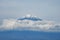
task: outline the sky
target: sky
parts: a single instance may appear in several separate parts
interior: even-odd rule
[[[55,21],[60,23],[60,0],[0,0],[0,20],[4,19],[13,18],[18,18],[26,15],[27,14],[35,15],[43,19],[45,19]]]

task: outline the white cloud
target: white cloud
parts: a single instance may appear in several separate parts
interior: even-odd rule
[[[29,20],[20,21],[19,19],[19,21],[14,19],[5,19],[4,21],[3,19],[3,23],[4,24],[0,25],[0,31],[4,30],[2,31],[9,30],[26,30],[39,31],[46,31],[51,32],[49,31],[53,32],[52,31],[58,32],[59,31],[60,33],[60,24],[57,24],[52,21],[45,21],[47,20],[40,21],[36,21],[36,22]]]

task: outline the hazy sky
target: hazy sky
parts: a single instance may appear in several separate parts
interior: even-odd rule
[[[35,15],[43,19],[51,20],[55,21],[60,22],[60,0],[0,0],[0,19],[9,18],[18,18],[22,16],[26,16],[24,15],[29,14]]]

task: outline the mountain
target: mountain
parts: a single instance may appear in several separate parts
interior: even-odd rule
[[[60,40],[60,24],[55,24],[55,23],[51,21],[43,20],[38,17],[30,15],[27,15],[23,17],[16,20],[17,19],[12,19],[4,20],[2,25],[0,27],[0,40]]]
[[[4,20],[2,26],[1,24],[0,30],[26,30],[39,31],[57,31],[55,32],[60,31],[60,24],[57,24],[52,21],[44,20],[43,20],[38,17],[30,15],[26,15],[26,16],[20,18],[16,20],[16,19],[11,20],[7,19],[9,20]]]

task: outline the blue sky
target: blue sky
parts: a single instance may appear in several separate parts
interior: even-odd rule
[[[18,18],[27,14],[30,14],[35,15],[42,18],[43,19],[52,20],[58,22],[60,22],[60,0],[0,0],[0,19],[11,18]]]

